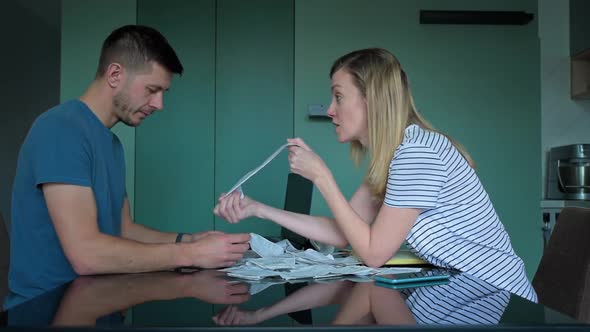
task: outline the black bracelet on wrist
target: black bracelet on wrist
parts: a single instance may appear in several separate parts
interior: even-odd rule
[[[183,234],[184,235],[186,234],[184,233],[178,233],[177,237],[176,238],[175,243],[181,243],[182,241]]]

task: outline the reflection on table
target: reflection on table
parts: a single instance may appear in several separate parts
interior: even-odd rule
[[[395,289],[369,282],[334,281],[326,284],[315,283],[302,288],[272,305],[252,311],[240,309],[237,305],[229,305],[213,317],[216,324],[223,325],[247,325],[256,324],[280,315],[333,304],[339,305],[339,309],[330,324],[347,325],[376,325],[455,324],[465,325],[480,324],[498,324],[510,299],[510,293],[497,288],[466,274],[447,272],[451,274],[449,284],[430,287]],[[437,274],[436,270],[415,273],[415,276]]]
[[[8,327],[39,327],[72,326],[124,328],[149,327],[206,327],[240,325],[248,325],[282,327],[308,325],[312,326],[373,325],[525,325],[543,326],[553,322],[547,319],[547,313],[560,324],[578,324],[574,321],[539,305],[518,297],[467,274],[443,270],[450,275],[450,282],[444,285],[399,289],[395,289],[379,286],[367,278],[339,278],[331,280],[301,280],[295,283],[273,280],[251,283],[226,277],[222,272],[206,270],[189,273],[168,272],[82,277],[8,311]],[[441,272],[434,270],[420,272],[425,274]]]

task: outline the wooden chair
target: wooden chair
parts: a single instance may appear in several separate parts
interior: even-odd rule
[[[539,297],[539,302],[548,307],[570,316],[583,322],[590,323],[590,209],[573,207],[565,207],[559,216],[533,280],[533,285]]]

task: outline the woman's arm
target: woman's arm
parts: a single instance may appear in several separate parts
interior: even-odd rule
[[[358,255],[368,266],[377,267],[385,263],[400,247],[415,221],[420,213],[420,209],[404,208],[396,208],[382,205],[377,214],[374,223],[370,224],[364,222],[361,216],[345,198],[339,188],[331,172],[319,156],[312,151],[301,139],[294,139],[288,141],[296,146],[289,147],[289,163],[292,171],[312,181],[321,193],[334,216],[335,222],[339,229]]]
[[[261,204],[257,210],[256,217],[272,221],[304,237],[340,248],[346,247],[348,244],[344,236],[332,219],[325,217],[305,215],[279,209],[266,205]]]
[[[366,265],[373,267],[382,266],[400,247],[420,213],[419,209],[396,208],[382,205],[373,224],[365,223],[343,196],[331,174],[318,178],[314,182],[325,199],[334,216],[335,222],[356,253]]]
[[[218,325],[249,325],[258,323],[280,315],[342,302],[344,295],[348,294],[348,290],[354,285],[349,281],[341,281],[327,284],[322,284],[314,283],[298,290],[292,294],[269,306],[258,309],[254,311],[247,311],[234,306],[229,306],[225,308],[212,318]]]
[[[405,301],[402,295],[399,291],[378,286],[374,284],[370,284],[369,296],[372,315],[378,325],[416,325],[417,323],[411,311]]]
[[[356,283],[352,289],[347,295],[346,299],[342,301],[342,305],[336,314],[335,318],[331,321],[333,325],[375,325],[375,320],[371,312],[371,306],[369,293],[370,287],[374,284],[370,283]]]
[[[311,216],[280,210],[262,204],[257,212],[256,216],[263,219],[271,220],[284,227],[289,229],[294,232],[310,239],[341,248],[348,246],[348,241],[344,234],[332,218]],[[357,190],[352,197],[350,201],[350,206],[361,219],[363,223],[370,224],[372,223],[378,211],[378,207],[372,199],[367,185],[364,182]]]
[[[332,218],[317,216],[313,216],[291,212],[269,206],[253,200],[248,197],[239,198],[239,193],[235,193],[226,198],[220,199],[220,203],[214,208],[214,213],[231,222],[237,222],[242,219],[253,216],[263,219],[272,221],[290,230],[307,238],[327,244],[342,248],[348,246],[348,241],[338,226]],[[359,215],[364,223],[372,223],[378,211],[378,207],[372,199],[367,185],[363,183],[354,194],[350,201],[350,205],[355,212]]]

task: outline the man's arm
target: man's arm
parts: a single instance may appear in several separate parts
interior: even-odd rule
[[[174,243],[179,233],[171,233],[158,231],[143,225],[135,223],[131,215],[128,199],[126,197],[124,203],[122,210],[122,237],[132,240],[145,243]],[[199,232],[201,233],[187,234],[183,235],[182,242],[193,242],[198,240],[205,236],[212,234],[221,234],[224,232],[214,231]]]
[[[150,228],[140,224],[135,223],[131,216],[129,202],[127,198],[125,198],[121,214],[122,226],[122,230],[121,234],[123,238],[145,243],[174,243],[176,239],[177,233],[171,233],[161,232]],[[186,240],[187,236],[182,239],[186,241]]]
[[[124,273],[141,272],[171,269],[182,266],[197,266],[207,268],[229,266],[241,259],[243,253],[248,247],[249,236],[245,234],[215,234],[207,236],[196,242],[177,244],[148,244],[103,234],[99,231],[97,223],[97,211],[92,188],[66,184],[52,183],[43,185],[43,190],[50,216],[63,249],[66,256],[76,272],[81,275],[111,273]]]
[[[154,301],[193,297],[210,303],[231,304],[243,303],[250,298],[247,283],[235,283],[223,278],[224,273],[210,270],[205,270],[190,274],[181,274],[170,272],[138,274],[121,274],[109,276],[87,276],[76,278],[68,288],[59,305],[53,321],[53,326],[94,326],[98,318],[114,312],[125,310],[137,304]]]

